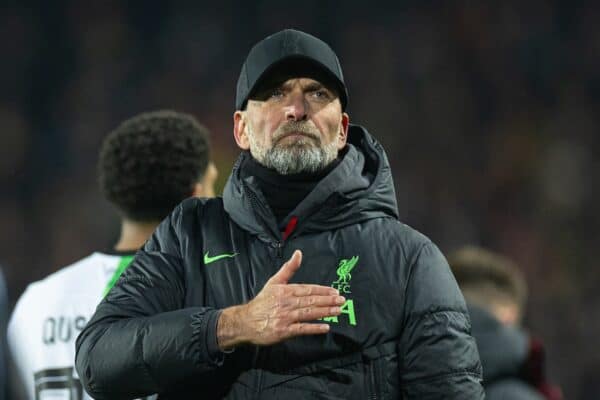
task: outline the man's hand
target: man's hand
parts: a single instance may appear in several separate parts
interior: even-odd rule
[[[330,287],[310,284],[288,284],[288,282],[301,265],[302,255],[301,251],[296,250],[292,256],[281,268],[278,272],[269,279],[263,288],[255,298],[246,304],[227,308],[221,313],[217,326],[217,338],[220,349],[228,349],[244,343],[251,343],[257,345],[271,345],[295,336],[323,334],[329,332],[329,325],[324,323],[308,323],[324,317],[340,315],[341,311],[340,307],[345,300],[336,289]]]

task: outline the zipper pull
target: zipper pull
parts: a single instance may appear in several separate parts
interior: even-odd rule
[[[276,250],[276,255],[278,258],[282,258],[283,256],[283,242],[275,242],[274,241],[273,246]]]

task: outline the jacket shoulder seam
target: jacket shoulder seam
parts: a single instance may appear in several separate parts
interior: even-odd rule
[[[145,276],[138,275],[138,276],[123,277],[116,282],[115,286],[121,286],[125,284],[138,281],[143,283],[149,286],[153,286],[157,285],[155,281]]]
[[[481,374],[477,370],[465,369],[463,370],[457,370],[424,378],[421,378],[412,380],[408,380],[404,381],[404,385],[407,386],[418,384],[427,383],[446,379],[458,376],[471,376],[481,380]]]
[[[409,315],[414,316],[420,318],[425,318],[435,314],[447,313],[460,314],[464,316],[468,316],[468,312],[467,311],[450,308],[440,308],[436,309],[432,309],[423,311],[409,313]]]

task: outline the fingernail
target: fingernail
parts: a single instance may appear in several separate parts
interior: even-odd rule
[[[336,299],[336,303],[341,304],[343,304],[345,301],[346,300],[345,297],[341,296],[338,296]]]
[[[331,306],[330,311],[333,314],[337,314],[341,313],[341,308],[339,307],[332,307]]]

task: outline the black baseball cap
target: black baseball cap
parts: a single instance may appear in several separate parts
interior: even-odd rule
[[[250,51],[244,63],[237,83],[236,100],[236,111],[245,109],[247,102],[269,75],[276,71],[280,74],[284,70],[288,77],[301,76],[318,78],[325,86],[332,85],[337,90],[342,107],[344,111],[348,101],[348,95],[339,61],[333,50],[323,41],[309,34],[293,29],[287,29],[269,36],[256,44]]]

